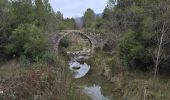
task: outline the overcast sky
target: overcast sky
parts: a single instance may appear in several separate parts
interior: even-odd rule
[[[102,13],[105,7],[108,0],[49,0],[51,4],[51,5],[55,11],[61,11],[61,14],[62,12],[65,18],[68,17],[78,17],[82,16],[84,12],[85,12],[87,8],[91,8],[93,9],[95,13]]]

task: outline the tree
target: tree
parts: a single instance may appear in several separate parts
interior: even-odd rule
[[[19,25],[18,28],[15,29],[12,33],[12,34],[9,39],[10,40],[10,44],[8,44],[6,48],[7,48],[7,53],[12,55],[16,55],[18,57],[23,56],[21,55],[25,55],[28,59],[29,58],[33,60],[36,60],[37,56],[39,58],[43,56],[43,55],[47,49],[48,48],[47,44],[47,40],[46,42],[45,38],[41,32],[35,25],[31,24],[21,24],[23,25]]]
[[[93,10],[89,8],[88,8],[84,14],[83,19],[84,27],[87,28],[92,28],[94,25],[95,19],[95,15]]]
[[[34,59],[41,54],[37,54],[39,52],[41,53],[41,50],[39,50],[37,45],[39,45],[43,52],[43,47],[46,43],[44,39],[44,35],[39,33],[39,30],[44,31],[51,31],[56,30],[57,22],[57,18],[48,0],[0,0],[0,61],[2,57],[2,59],[6,59],[8,57],[10,58],[13,54],[18,56],[19,57],[22,55],[26,55],[26,57]],[[30,37],[34,40],[32,40],[26,39]],[[39,37],[41,39],[35,39],[35,37]],[[38,32],[37,33],[37,34],[34,33]],[[30,41],[29,42],[29,43],[26,42]]]
[[[45,14],[45,8],[42,0],[35,0],[36,9],[36,13],[38,21],[38,25],[43,27],[44,29],[46,25]]]
[[[102,32],[104,29],[103,25],[104,26],[103,24],[103,20],[101,16],[96,16],[95,24],[94,27],[95,31]]]
[[[170,51],[169,53],[170,45],[170,32],[169,34],[170,28],[170,21],[168,16],[170,16],[170,10],[168,9],[170,6],[169,7],[170,2],[168,1],[164,2],[159,2],[159,5],[156,7],[160,8],[156,11],[159,13],[159,16],[155,23],[155,28],[156,38],[155,59],[155,63],[154,67],[155,65],[154,74],[154,80],[155,80],[159,70],[159,68],[164,68],[169,69],[170,67],[170,61],[169,63],[170,57]]]
[[[44,7],[47,13],[53,13],[53,10],[49,2],[49,0],[44,0]]]
[[[6,23],[8,17],[9,3],[9,2],[5,0],[1,0],[0,3],[0,15],[1,13],[0,18],[0,29],[1,31]]]
[[[9,2],[6,0],[1,0],[0,3],[0,61],[6,57],[5,52],[5,47],[8,41],[8,37],[7,28],[9,24],[8,21],[10,20],[9,13]]]
[[[33,23],[35,20],[35,14],[33,6],[31,1],[29,0],[16,0],[18,1],[13,1],[11,5],[10,14],[11,19],[10,23],[11,25],[11,29],[14,29],[18,27],[18,25],[28,23]],[[28,2],[29,1],[31,2]]]
[[[56,23],[56,28],[60,30],[62,30],[64,27],[63,19],[64,21],[63,15],[60,11],[56,11],[58,12],[55,14],[57,25]]]
[[[112,11],[120,0],[108,0],[107,6],[105,6],[109,9],[112,9]]]
[[[59,11],[57,11],[56,16],[57,20],[61,21],[65,18],[63,18],[63,14]]]
[[[74,18],[67,18],[65,19],[64,20],[64,29],[73,30],[75,29],[76,25]]]
[[[112,34],[109,34],[108,37],[111,37],[111,35],[116,34],[115,37],[117,37],[119,41],[121,36],[121,40],[119,44],[120,48],[121,58],[125,60],[129,67],[135,67],[137,63],[139,67],[139,65],[144,65],[142,68],[153,69],[155,66],[155,76],[157,73],[159,68],[164,69],[169,69],[169,51],[168,53],[169,45],[169,18],[168,20],[169,12],[169,4],[170,2],[167,0],[162,1],[160,0],[109,0],[109,2],[107,8],[110,12],[109,14],[109,12],[105,10],[105,17],[108,16],[108,23],[106,23],[106,26],[111,26],[110,29],[112,30]],[[144,51],[148,53],[148,54],[141,55],[140,52],[144,52]],[[110,41],[114,42],[114,39]],[[129,33],[129,30],[133,30],[131,31]],[[150,60],[146,60],[146,58],[148,59]]]

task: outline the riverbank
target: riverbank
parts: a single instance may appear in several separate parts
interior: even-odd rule
[[[86,61],[91,66],[90,71],[83,77],[79,79],[73,79],[73,78],[68,66],[68,57],[60,57],[59,61],[54,64],[50,64],[41,62],[33,63],[28,66],[22,66],[25,65],[17,60],[12,60],[6,63],[1,65],[0,70],[0,91],[2,90],[4,94],[0,94],[0,98],[5,99],[18,99],[31,98],[29,99],[40,98],[47,99],[52,98],[66,100],[81,100],[89,100],[92,98],[95,100],[94,97],[102,98],[108,99],[113,100],[111,99],[121,100],[125,99],[130,100],[145,100],[170,100],[170,82],[167,75],[167,78],[160,76],[153,86],[152,73],[143,72],[135,71],[129,71],[125,68],[119,65],[116,58],[114,58],[114,54],[107,53],[100,51],[95,53],[93,57]],[[90,96],[94,93],[95,95]]]
[[[112,85],[109,87],[113,87],[111,92],[114,97],[113,98],[117,100],[127,99],[128,100],[169,100],[170,98],[170,81],[168,77],[165,78],[164,76],[160,75],[156,81],[153,81],[153,75],[152,73],[137,71],[130,71],[121,65],[118,60],[115,56],[115,54],[110,54],[102,52],[95,54],[93,58],[90,60],[89,61],[92,65],[93,66],[92,69],[97,71],[100,74],[97,74],[106,78],[103,79],[108,80],[106,81]]]
[[[87,62],[91,67],[89,72],[83,77],[79,79],[74,79],[69,69],[67,62],[60,56],[60,63],[52,64],[47,64],[40,62],[32,64],[28,67],[21,66],[21,64],[16,60],[12,60],[6,63],[1,65],[0,70],[0,91],[3,91],[3,94],[0,94],[0,99],[21,99],[28,98],[33,99],[37,98],[42,100],[56,98],[54,99],[70,100],[89,100],[93,97],[89,93],[94,94],[99,96],[97,97],[113,100],[144,100],[170,100],[170,81],[168,77],[159,76],[158,80],[157,80],[153,86],[152,73],[136,71],[131,72],[120,66],[115,63],[113,58],[114,54],[112,55],[102,52],[98,53],[97,51],[93,58],[90,58]]]

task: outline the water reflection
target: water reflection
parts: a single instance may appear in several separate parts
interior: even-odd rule
[[[69,64],[69,68],[73,71],[74,75],[74,78],[80,78],[84,76],[88,73],[90,69],[90,65],[87,65],[87,63],[82,64],[76,61],[70,61]]]
[[[82,76],[83,77],[88,74],[89,71],[91,66],[86,63],[86,60],[90,58],[90,56],[88,55],[77,55],[79,54],[72,52],[68,52],[70,53],[66,53],[68,54],[70,58],[69,65],[69,69],[73,71],[73,77],[75,78],[83,81],[83,80]],[[85,95],[89,96],[92,100],[111,100],[107,97],[106,97],[102,94],[103,86],[101,87],[102,86],[98,84],[102,83],[100,82],[101,80],[102,82],[101,77],[97,76],[98,77],[93,77],[93,75],[97,75],[95,73],[93,74],[91,74],[90,77],[88,75],[88,79],[87,81],[85,77],[85,81],[86,80],[83,85],[81,83],[81,87],[83,87],[82,90],[83,91]],[[90,86],[88,86],[86,85],[90,84]],[[80,79],[78,78],[82,78],[82,79]],[[92,81],[91,79],[92,77]],[[100,81],[98,81],[99,79]]]
[[[94,100],[110,100],[110,99],[102,95],[101,91],[101,87],[97,85],[95,85],[91,86],[87,87],[87,86],[83,88],[83,92],[93,99]]]

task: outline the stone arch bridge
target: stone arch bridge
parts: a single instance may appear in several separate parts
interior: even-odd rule
[[[89,32],[85,32],[77,30],[66,30],[64,31],[59,32],[48,34],[48,35],[50,43],[55,51],[58,52],[60,41],[69,34],[75,34],[73,33],[79,34],[87,38],[90,43],[90,44],[91,49],[90,47],[91,56],[94,52],[94,49],[97,48],[103,48],[103,46],[105,42],[103,41],[103,37],[101,35],[94,33]]]

